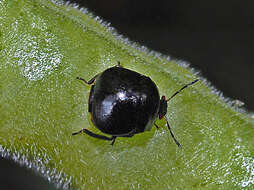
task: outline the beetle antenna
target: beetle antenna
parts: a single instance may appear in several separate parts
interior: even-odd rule
[[[199,79],[197,79],[193,81],[192,82],[187,84],[181,88],[181,89],[174,93],[171,97],[166,100],[168,102],[170,100],[179,93],[183,90],[189,86],[194,84],[195,83],[199,81]]]
[[[179,148],[182,148],[181,144],[178,142],[173,133],[170,126],[166,117],[164,116],[165,121],[166,119],[167,126],[173,139]]]

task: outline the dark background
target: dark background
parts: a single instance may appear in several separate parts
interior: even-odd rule
[[[191,66],[201,71],[202,75],[210,81],[216,87],[223,92],[225,96],[245,102],[245,107],[253,111],[254,109],[254,88],[252,88],[254,77],[253,53],[254,47],[254,0],[248,0],[243,1],[235,0],[226,0],[222,1],[218,0],[209,1],[169,0],[146,1],[140,0],[70,0],[90,9],[95,15],[99,15],[102,19],[108,21],[119,33],[132,40],[171,57],[185,60],[191,63]],[[43,180],[26,169],[17,166],[11,161],[0,159],[0,179],[1,189],[42,189],[47,189],[52,188]]]

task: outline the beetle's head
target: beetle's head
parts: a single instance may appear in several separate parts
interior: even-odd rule
[[[167,101],[165,97],[166,96],[162,96],[160,100],[159,110],[158,115],[160,120],[161,119],[166,115],[167,111]]]

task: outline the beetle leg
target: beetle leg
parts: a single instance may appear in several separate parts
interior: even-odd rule
[[[120,63],[120,61],[117,61],[117,65],[114,67],[119,67],[123,68],[123,67]]]
[[[84,79],[80,77],[75,78],[84,82],[89,85],[93,84],[98,75],[99,74],[96,75],[88,81],[87,81]]]
[[[85,128],[77,132],[73,133],[72,134],[72,135],[76,135],[82,133],[83,132],[92,137],[104,140],[112,141],[113,140],[114,141],[116,137],[115,136],[109,137],[102,135],[96,134],[92,132]]]
[[[159,127],[155,122],[154,125],[155,125],[158,130],[159,128]]]
[[[182,147],[180,143],[178,142],[173,133],[169,125],[168,121],[166,117],[163,118],[166,120],[167,126],[173,139],[180,149]]]
[[[115,139],[118,137],[115,136],[110,137],[112,138],[111,146],[112,145],[113,146],[115,142]]]

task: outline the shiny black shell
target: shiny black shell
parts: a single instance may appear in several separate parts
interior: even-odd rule
[[[153,81],[148,77],[128,69],[127,69],[118,66],[107,69],[96,77],[95,83],[92,85],[89,97],[89,106],[88,110],[91,114],[93,124],[104,133],[116,136],[132,136],[136,133],[140,133],[146,130],[150,130],[154,122],[158,115],[160,100],[158,89]]]

